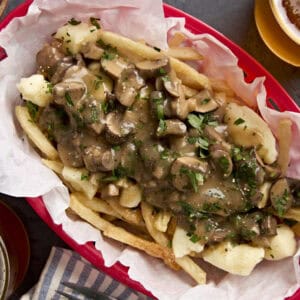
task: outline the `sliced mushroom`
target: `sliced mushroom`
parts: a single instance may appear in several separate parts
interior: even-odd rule
[[[170,69],[169,63],[169,59],[166,57],[156,60],[146,60],[138,62],[135,64],[137,69],[140,71],[143,76],[148,78],[152,77],[156,77],[158,75],[164,75],[168,73]]]
[[[222,134],[217,131],[214,127],[207,125],[206,125],[204,129],[204,134],[209,140],[210,141],[214,143],[218,143],[220,148],[221,146],[224,151],[230,152],[232,147],[231,146],[230,144],[226,142],[224,136],[223,138]]]
[[[128,135],[132,133],[134,129],[134,124],[130,122],[126,121],[123,121],[122,116],[119,112],[115,111],[110,113],[106,116],[106,132],[105,136],[107,141],[111,144],[115,145],[123,143],[128,137]]]
[[[101,195],[103,198],[108,197],[118,196],[119,194],[119,188],[114,184],[109,184],[107,185],[103,188],[101,190]]]
[[[175,151],[176,153],[180,153],[180,155],[192,157],[190,156],[196,156],[196,151],[197,147],[196,144],[192,143],[194,144],[189,143],[188,138],[186,135],[181,137],[179,136],[170,136],[169,139],[168,139],[171,150]]]
[[[115,169],[118,165],[119,161],[119,157],[117,153],[112,149],[109,150],[104,147],[100,145],[93,145],[86,147],[84,150],[83,157],[84,163],[87,169],[92,172],[105,171],[110,171]]]
[[[167,135],[175,135],[182,136],[186,134],[187,128],[184,122],[181,121],[176,119],[169,119],[164,121],[163,121],[165,125],[163,130],[160,129],[160,126],[158,127],[157,132],[157,136],[162,137],[166,136]]]
[[[185,85],[182,85],[185,97],[188,98],[190,98],[194,96],[199,93],[199,91],[195,89],[189,87]]]
[[[85,44],[84,44],[81,49],[81,52],[85,58],[87,58],[95,60],[99,60],[103,54],[104,52],[104,50],[98,46],[93,42],[89,42]]]
[[[53,89],[54,102],[58,104],[63,105],[67,107],[71,107],[74,106],[82,99],[86,92],[86,87],[82,82],[78,81],[74,81],[68,80],[69,81],[64,81],[55,85]]]
[[[263,218],[262,217],[261,213],[258,212],[256,213],[241,215],[236,215],[234,218],[234,225],[239,234],[241,235],[244,240],[250,241],[254,239],[258,236],[259,236],[261,231],[260,228],[259,223],[258,221]]]
[[[68,56],[69,57],[64,57],[57,65],[51,77],[51,83],[54,84],[55,84],[61,81],[63,78],[68,69],[73,66],[72,57]]]
[[[260,224],[261,230],[261,234],[264,235],[269,236],[273,236],[277,234],[277,223],[276,219],[272,216],[269,215],[264,217]]]
[[[278,214],[279,216],[283,216],[289,209],[292,205],[293,201],[293,198],[291,194],[288,182],[286,178],[282,178],[278,180],[272,185],[270,192],[270,197],[272,205],[275,210]]]
[[[43,74],[46,77],[51,78],[55,72],[59,63],[64,59],[65,55],[63,52],[62,48],[62,44],[59,40],[55,40],[50,44],[46,43],[42,49],[37,53],[36,58],[37,63],[39,72]]]
[[[229,152],[224,150],[222,146],[221,145],[216,143],[217,144],[212,144],[209,148],[210,157],[211,157],[215,164],[221,171],[224,177],[227,177],[231,175],[233,169],[233,165],[231,157]]]
[[[137,70],[133,68],[129,68],[127,69],[126,69],[122,72],[120,77],[117,81],[117,83],[115,89],[115,93],[118,100],[122,105],[127,106],[127,107],[132,105],[136,99],[139,89],[143,87],[145,83],[144,79],[140,76]]]
[[[181,86],[180,82],[177,80],[172,80],[168,77],[164,77],[163,80],[163,85],[165,89],[166,89],[168,93],[174,97],[179,97],[180,95],[179,89]]]
[[[160,76],[156,78],[155,83],[155,89],[159,91],[162,91],[164,87],[163,80],[163,76]]]
[[[173,116],[177,117],[182,120],[184,120],[186,119],[189,112],[188,108],[188,104],[184,97],[185,96],[181,93],[179,97],[171,101],[170,104],[171,111]]]
[[[191,112],[196,112],[205,113],[210,112],[216,110],[219,106],[215,100],[212,97],[211,93],[207,90],[204,90],[199,93],[195,95],[187,100],[190,113]]]
[[[176,159],[173,163],[171,167],[172,181],[173,186],[180,191],[186,191],[187,188],[193,188],[197,187],[203,183],[203,181],[197,179],[202,176],[197,176],[197,174],[204,174],[208,171],[208,166],[207,162],[198,159],[193,157],[181,157]]]
[[[80,142],[78,138],[77,134],[68,133],[60,141],[57,146],[58,153],[60,158],[64,165],[71,167],[75,167],[78,168],[83,166],[83,162],[82,155],[80,148]]]
[[[119,56],[115,56],[113,59],[109,59],[102,57],[101,60],[101,65],[104,70],[108,73],[115,78],[119,78],[121,75],[122,71],[126,69],[128,66],[128,62],[127,64],[126,60]]]

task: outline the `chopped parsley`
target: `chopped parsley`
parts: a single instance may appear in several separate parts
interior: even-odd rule
[[[210,113],[206,113],[204,114],[197,114],[199,115],[193,114],[189,114],[187,117],[188,123],[193,127],[199,130],[200,131],[204,129],[205,125],[213,126],[214,127],[218,125],[218,123],[214,118],[214,116]]]
[[[218,163],[218,164],[221,169],[224,173],[227,173],[229,169],[230,163],[228,159],[229,158],[227,158],[224,156],[220,157],[219,156]]]
[[[207,215],[204,213],[200,211],[195,208],[190,204],[187,202],[181,200],[177,202],[180,207],[181,207],[182,211],[190,220],[199,219],[207,219]]]
[[[201,149],[208,150],[209,145],[209,141],[205,138],[201,137],[188,137],[187,140],[190,144],[195,144],[201,148]]]
[[[153,98],[152,100],[155,104],[156,115],[158,119],[159,120],[164,119],[164,108],[163,104],[164,100],[163,98]]]
[[[119,167],[113,170],[111,176],[103,177],[101,180],[101,181],[106,182],[112,182],[117,181],[122,178],[127,177],[128,173],[128,170],[125,168],[121,166],[119,166]]]
[[[66,92],[65,93],[65,97],[67,105],[70,107],[74,106],[74,104],[70,95],[68,91]]]
[[[288,206],[289,200],[290,202],[290,197],[289,193],[287,189],[285,189],[283,194],[280,196],[276,197],[273,203],[273,205],[279,216],[281,217],[286,213]]]
[[[76,19],[72,17],[68,22],[69,24],[75,26],[75,25],[79,25],[81,22],[82,21],[76,20]]]
[[[203,123],[204,118],[200,115],[198,116],[194,114],[189,114],[187,117],[188,123],[193,127],[197,129],[201,129],[201,127]]]
[[[196,243],[200,240],[202,240],[200,239],[202,238],[197,235],[193,233],[193,235],[192,233],[189,239],[191,242]]]
[[[221,209],[221,207],[219,203],[217,202],[204,202],[202,206],[202,210],[209,213],[213,213]]]
[[[38,106],[30,101],[26,101],[26,106],[28,110],[30,116],[32,120],[32,121],[36,122],[37,120],[37,119],[39,108]]]
[[[90,19],[90,23],[98,29],[102,28],[101,27],[98,21],[101,19],[97,18],[91,17]]]
[[[91,108],[90,119],[91,123],[93,123],[97,122],[99,118],[99,114],[98,110],[96,106],[92,106]]]
[[[53,90],[53,84],[51,83],[47,83],[47,89],[46,93],[48,94],[52,94]]]
[[[199,184],[203,184],[204,181],[204,177],[202,173],[194,171],[184,167],[181,167],[180,172],[180,173],[185,175],[188,177],[191,184],[193,188],[194,192],[198,192],[198,186]]]
[[[94,89],[94,90],[98,90],[100,88],[102,80],[100,78],[96,78],[98,79],[95,79],[93,83]]]
[[[116,145],[111,148],[115,151],[120,151],[121,147],[120,145]]]
[[[82,181],[86,181],[89,180],[90,177],[89,174],[82,173],[81,175],[81,179]]]
[[[211,99],[210,98],[206,98],[202,100],[201,103],[203,105],[204,105],[210,102]]]
[[[160,135],[164,133],[166,131],[167,127],[166,120],[165,122],[162,118],[161,120],[160,118],[157,130],[157,134]]]
[[[166,70],[162,67],[161,68],[160,67],[158,71],[160,75],[166,75],[167,74]]]
[[[234,125],[239,125],[245,122],[245,120],[241,118],[239,118],[235,120]]]

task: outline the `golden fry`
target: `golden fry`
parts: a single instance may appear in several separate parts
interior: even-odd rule
[[[290,148],[292,140],[292,124],[291,120],[287,119],[283,119],[279,121],[278,132],[278,140],[279,152],[277,161],[280,168],[283,176],[285,175],[288,167],[290,158],[289,153]]]
[[[61,175],[64,167],[65,166],[61,163],[63,162],[51,160],[46,159],[42,159],[42,163],[46,166],[52,170],[56,173]]]
[[[22,106],[16,106],[15,109],[15,113],[18,120],[22,128],[26,134],[36,147],[48,158],[52,160],[54,160],[58,157],[58,153],[57,151],[42,132],[38,127],[32,120],[27,108]]]
[[[99,198],[93,197],[95,198],[90,199],[85,196],[84,194],[77,192],[73,194],[76,196],[76,197],[82,204],[96,212],[102,213],[120,219],[122,218],[120,214],[119,214],[105,201]]]
[[[183,33],[179,32],[176,32],[168,41],[169,48],[170,47],[178,47],[186,38],[186,37]]]
[[[133,224],[141,226],[145,226],[144,225],[141,213],[139,209],[132,209],[126,208],[120,205],[119,200],[118,198],[114,198],[110,197],[112,198],[106,198],[105,200],[108,204],[114,210],[120,215],[123,220],[125,220],[130,223]]]
[[[185,61],[194,60],[199,60],[203,59],[203,56],[197,51],[194,48],[190,47],[173,47],[168,49],[163,53],[165,53],[169,56],[177,59]]]
[[[77,213],[80,217],[88,222],[103,232],[104,235],[108,237],[143,251],[152,256],[163,259],[166,264],[173,269],[177,269],[177,266],[175,262],[175,258],[171,250],[167,248],[161,246],[155,243],[144,240],[128,232],[122,228],[116,226],[107,221],[99,216],[99,214],[90,209],[86,207],[77,199],[76,195],[71,194],[70,199],[70,206],[73,211]]]

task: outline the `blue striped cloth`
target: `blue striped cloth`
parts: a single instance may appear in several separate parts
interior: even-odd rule
[[[58,294],[56,291],[65,292],[74,296],[79,299],[85,299],[84,297],[64,286],[61,282],[67,282],[74,283],[78,286],[88,287],[96,291],[103,292],[121,300],[145,300],[152,299],[133,290],[108,276],[97,269],[77,253],[63,248],[53,247],[47,262],[36,286],[31,289],[28,293],[22,296],[21,300],[39,300],[50,299],[55,300],[66,299],[65,297]]]

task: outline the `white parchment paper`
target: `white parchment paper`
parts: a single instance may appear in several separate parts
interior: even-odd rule
[[[44,202],[55,223],[63,225],[63,229],[80,244],[95,240],[97,249],[101,250],[107,266],[112,266],[117,260],[129,268],[129,274],[131,278],[138,281],[155,296],[161,299],[256,299],[281,299],[294,293],[299,285],[300,270],[297,257],[277,262],[265,262],[256,267],[253,273],[248,277],[228,275],[202,262],[203,268],[209,271],[209,281],[207,285],[194,287],[191,279],[184,272],[172,272],[160,261],[119,243],[102,237],[99,231],[83,221],[72,221],[65,215],[65,210],[68,206],[68,192],[56,175],[41,164],[39,157],[32,149],[20,130],[14,118],[14,106],[21,101],[16,86],[21,77],[30,76],[35,70],[35,55],[52,33],[72,17],[84,20],[92,16],[101,18],[101,23],[105,29],[114,31],[135,39],[144,39],[150,44],[162,48],[166,46],[167,34],[171,35],[176,30],[183,31],[188,37],[187,42],[194,44],[204,56],[204,60],[199,66],[204,73],[212,77],[225,80],[235,93],[251,105],[258,105],[262,114],[270,123],[276,134],[276,120],[283,115],[266,108],[265,100],[266,96],[262,78],[258,78],[251,84],[244,84],[243,73],[237,66],[237,59],[232,52],[214,38],[206,34],[196,36],[185,31],[183,19],[164,19],[161,0],[90,0],[86,1],[76,0],[36,0],[30,7],[28,14],[24,17],[15,19],[0,33],[0,45],[6,49],[8,57],[0,63],[0,180],[0,192],[15,196],[36,196],[43,195]],[[300,178],[299,163],[299,143],[294,143],[292,149],[290,175]],[[288,118],[292,116],[294,133],[300,138],[300,121],[299,114],[285,113]]]

